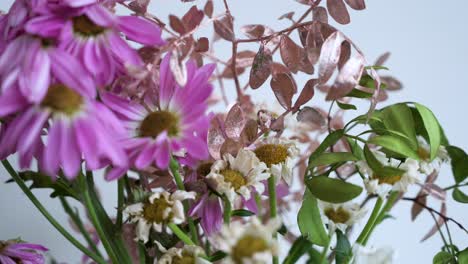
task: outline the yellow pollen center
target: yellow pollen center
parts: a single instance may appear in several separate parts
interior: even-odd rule
[[[236,264],[242,264],[244,258],[250,258],[256,254],[268,250],[268,246],[265,240],[261,238],[250,235],[246,235],[239,239],[237,243],[232,250],[232,257]]]
[[[288,155],[287,147],[283,146],[284,145],[270,144],[266,144],[259,147],[254,151],[259,160],[263,162],[269,167],[271,167],[271,165],[278,164],[286,161],[286,159]]]
[[[85,15],[75,17],[72,19],[73,23],[73,28],[74,32],[86,37],[96,36],[102,33],[107,29],[103,27],[96,24]]]
[[[49,87],[47,93],[41,103],[41,106],[48,108],[55,112],[65,114],[70,116],[79,111],[83,103],[83,99],[81,95],[68,87],[62,84],[55,84],[50,86]]]
[[[229,169],[225,169],[220,171],[220,173],[224,176],[224,180],[225,182],[229,182],[233,188],[237,191],[238,190],[243,186],[245,186],[247,182],[243,175],[243,174],[238,171]]]
[[[425,149],[420,147],[419,149],[418,147],[417,153],[419,157],[423,160],[429,160],[430,158],[430,153]]]
[[[341,207],[340,207],[337,209],[329,208],[325,209],[325,211],[324,212],[327,217],[335,223],[346,223],[350,218],[351,217],[349,213]]]
[[[143,215],[144,219],[151,223],[164,223],[169,222],[173,215],[171,211],[167,217],[165,217],[165,213],[166,209],[172,207],[166,199],[162,197],[163,198],[155,199],[152,203],[148,202],[144,204],[143,211]]]
[[[206,176],[210,173],[211,169],[211,166],[214,164],[211,162],[201,163],[197,168],[197,174],[201,176]]]
[[[182,257],[176,256],[172,259],[172,264],[195,264],[195,260],[194,256],[190,255],[189,255],[184,252],[183,254],[182,252]]]
[[[386,177],[375,175],[373,175],[372,179],[378,179],[378,183],[380,184],[384,184],[385,183],[391,185],[392,185],[400,181],[402,177],[401,175],[389,176],[384,176]]]
[[[169,136],[176,136],[179,132],[179,126],[178,128],[179,122],[178,117],[174,114],[168,111],[155,111],[146,116],[142,122],[139,128],[139,137],[151,137],[155,138],[164,131],[168,131],[167,132]]]

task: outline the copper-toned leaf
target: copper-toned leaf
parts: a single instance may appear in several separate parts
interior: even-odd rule
[[[173,15],[169,15],[169,24],[172,29],[181,35],[185,33],[187,31],[185,27],[183,22],[177,17]]]
[[[338,62],[338,69],[341,69],[344,65],[349,59],[351,55],[351,45],[348,41],[344,41],[341,45],[341,49],[340,58]]]
[[[340,23],[341,24],[346,24],[350,23],[350,17],[345,4],[344,4],[343,0],[327,0],[327,8],[330,14],[336,22]]]
[[[242,148],[242,145],[238,142],[232,139],[228,138],[229,139],[226,139],[222,145],[220,150],[221,156],[225,155],[226,154],[231,154],[232,156],[236,156],[239,149]]]
[[[243,128],[246,122],[245,116],[240,104],[234,104],[236,105],[232,106],[227,115],[225,121],[225,131],[227,136],[234,139],[239,138]]]
[[[390,56],[391,54],[390,52],[386,52],[384,53],[378,57],[374,64],[376,66],[383,66]]]
[[[249,24],[251,25],[246,25],[242,27],[241,28],[241,32],[243,32],[248,38],[253,39],[259,38],[259,37],[263,36],[264,32],[265,32],[265,28],[263,25],[257,24]]]
[[[290,71],[287,67],[280,63],[274,62],[273,62],[271,66],[271,71],[273,75],[277,75],[279,74],[286,73],[286,74],[290,73]]]
[[[298,89],[294,80],[290,75],[284,73],[273,75],[270,84],[272,89],[278,101],[286,110],[291,108],[293,94],[294,95]]]
[[[301,59],[301,47],[300,47],[286,35],[281,36],[280,47],[280,51],[281,57],[284,63],[292,72],[297,73]]]
[[[191,34],[178,41],[178,43],[176,47],[179,55],[179,60],[184,60],[192,51],[194,47],[194,40]]]
[[[225,141],[225,137],[221,126],[221,119],[218,115],[218,117],[213,118],[211,122],[211,125],[208,131],[208,147],[210,155],[215,159],[219,159],[221,158],[220,153],[221,147]]]
[[[189,32],[193,30],[200,25],[201,21],[203,20],[204,14],[203,16],[203,11],[199,10],[196,6],[192,6],[186,14],[181,19],[184,24],[187,31]]]
[[[293,15],[294,17],[295,12],[289,12],[284,14],[278,18],[279,20],[286,19],[293,20]]]
[[[446,200],[446,192],[444,189],[437,185],[433,183],[427,183],[423,185],[423,192],[428,194],[433,197],[439,200],[444,201]]]
[[[231,79],[234,78],[234,75],[232,71],[232,67],[230,66],[226,66],[223,71],[221,75],[222,79],[223,78]],[[245,68],[243,67],[236,67],[236,75],[239,76],[243,73],[245,72]]]
[[[141,14],[143,14],[147,12],[147,8],[149,4],[150,0],[133,0],[129,5],[130,9],[135,12]]]
[[[318,24],[314,24],[308,32],[306,40],[305,50],[308,59],[311,64],[314,65],[318,62],[320,56],[321,50],[322,45],[324,41],[321,31],[321,26]]]
[[[314,68],[312,64],[309,60],[306,52],[305,49],[301,48],[300,62],[299,65],[299,71],[312,75],[314,72]]]
[[[278,133],[283,131],[284,129],[284,116],[280,116],[280,117],[274,120],[273,121],[271,124],[270,129]]]
[[[312,79],[308,81],[307,81],[302,90],[294,105],[294,109],[297,109],[308,102],[310,100],[311,100],[314,95],[314,90],[315,86],[318,82],[318,80],[316,79]]]
[[[417,217],[424,209],[425,208],[416,202],[414,202],[411,209],[411,218],[413,222]],[[426,204],[427,200],[427,196],[425,195],[420,195],[423,193],[419,193],[417,199],[418,202],[424,205]]]
[[[265,30],[264,35],[273,36],[265,45],[265,47],[272,50],[273,49],[275,49],[280,42],[280,35],[276,34],[275,35],[276,31],[275,30],[265,25]]]
[[[309,123],[317,126],[322,127],[325,125],[325,117],[321,114],[322,113],[314,108],[306,106],[302,108],[299,112],[296,117],[297,121],[302,122]]]
[[[258,88],[267,80],[271,73],[272,56],[270,50],[266,48],[262,45],[256,55],[254,59],[250,73],[249,81],[249,85],[254,89]]]
[[[209,49],[209,42],[207,38],[206,37],[202,37],[197,40],[195,47],[195,51],[200,52],[207,52]]]
[[[249,50],[245,50],[237,53],[236,58],[236,66],[239,67],[248,67],[252,65],[256,54],[255,52]],[[232,59],[231,57],[228,61],[228,65],[232,63]]]
[[[175,50],[173,50],[172,53],[170,60],[170,68],[172,72],[177,83],[181,86],[185,86],[185,85],[187,81],[187,74],[186,65],[184,62],[180,60],[178,52]]]
[[[434,225],[429,231],[421,240],[421,242],[425,241],[426,240],[435,234],[436,234],[437,230],[442,226],[445,220],[443,217],[439,216],[439,217]],[[444,203],[442,203],[440,213],[445,216],[446,214],[446,204]]]
[[[213,1],[211,0],[207,0],[207,1],[204,7],[204,12],[206,15],[207,16],[211,18],[213,13]]]
[[[249,119],[246,123],[241,133],[241,142],[245,145],[247,146],[251,144],[257,138],[258,126],[257,121],[253,120],[254,119]]]
[[[305,5],[309,5],[309,6],[313,4],[314,2],[314,0],[294,0],[297,2]]]
[[[323,23],[328,24],[328,15],[326,10],[324,7],[318,6],[320,7],[316,7],[313,11],[313,19],[314,21],[318,21]]]
[[[214,23],[214,29],[217,34],[222,38],[229,41],[234,41],[235,37],[233,30],[233,25],[232,20],[230,16],[226,15],[220,19],[214,20],[213,25]]]
[[[331,34],[325,41],[322,46],[320,55],[319,60],[318,71],[318,75],[320,83],[325,83],[329,80],[337,66],[340,57],[341,49],[341,45],[345,38],[341,32],[338,31]]]
[[[334,100],[342,97],[346,95],[358,84],[364,68],[364,58],[360,54],[356,54],[348,60],[340,71],[334,83],[331,88],[328,92],[326,99],[329,100]]]
[[[383,82],[386,86],[386,90],[395,91],[393,90],[398,90],[402,89],[403,86],[401,82],[397,79],[391,76],[382,76],[381,78],[382,84]]]
[[[362,10],[366,8],[365,1],[363,0],[345,0],[346,3],[352,8],[356,10]]]

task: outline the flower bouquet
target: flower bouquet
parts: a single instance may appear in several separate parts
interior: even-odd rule
[[[468,248],[452,241],[451,232],[460,232],[466,237],[468,231],[460,220],[449,217],[446,206],[448,192],[456,202],[467,203],[468,156],[463,149],[450,144],[439,121],[429,108],[418,102],[405,102],[383,106],[378,104],[403,87],[384,65],[390,54],[384,54],[371,63],[356,43],[332,24],[349,24],[349,9],[362,10],[366,8],[364,0],[295,0],[304,6],[304,13],[296,17],[293,11],[280,16],[290,25],[280,31],[258,24],[238,25],[230,8],[231,0],[206,0],[185,4],[180,16],[171,14],[166,22],[159,15],[148,12],[149,0],[15,0],[9,11],[0,17],[0,158],[11,179],[6,183],[16,184],[55,229],[83,254],[82,263],[114,264],[149,263],[250,263],[373,264],[394,263],[394,249],[368,244],[376,228],[391,218],[391,210],[399,203],[410,202],[412,220],[426,210],[436,223],[423,240],[439,233],[442,245],[439,252],[431,252],[437,264],[468,263]],[[0,263],[45,263],[46,245],[30,244],[20,238],[0,238]],[[59,200],[71,223],[60,223],[33,193],[38,188],[50,190],[52,199]],[[117,186],[117,203],[112,211],[104,209],[100,184],[94,184],[97,177]],[[439,186],[437,179],[441,166],[452,166],[454,183],[449,186]],[[224,59],[217,50],[219,45],[228,46],[230,58]],[[317,106],[317,99],[328,104],[327,110]],[[430,205],[428,198],[434,199],[441,208]],[[419,191],[415,197],[407,192],[410,188]],[[8,161],[14,158],[19,162],[13,165]]]

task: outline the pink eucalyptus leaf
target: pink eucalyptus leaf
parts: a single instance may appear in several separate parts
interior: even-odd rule
[[[282,73],[273,76],[270,83],[272,89],[279,103],[287,110],[291,108],[293,95],[297,92],[297,87],[295,82],[293,78],[288,74]]]
[[[345,4],[344,4],[343,0],[327,0],[327,7],[330,14],[333,19],[340,24],[344,25],[350,23],[350,17],[347,9]]]
[[[382,76],[381,79],[382,83],[386,85],[386,90],[393,91],[397,90],[401,90],[403,88],[403,84],[397,79],[395,77],[389,76]]]
[[[202,21],[204,16],[203,11],[199,10],[196,6],[192,6],[186,14],[181,19],[186,28],[189,32],[193,30],[200,25],[201,21]]]
[[[214,10],[213,2],[212,0],[208,0],[205,5],[203,10],[206,16],[210,17],[211,18],[213,14],[213,8]]]
[[[310,75],[314,74],[315,69],[311,62],[309,60],[306,52],[305,49],[301,48],[301,59],[299,65],[299,71],[303,72]]]
[[[318,80],[316,79],[310,79],[304,86],[301,92],[294,105],[294,109],[300,109],[298,108],[305,104],[310,100],[311,100],[314,95],[314,91],[316,84],[317,86]]]
[[[246,123],[241,133],[241,141],[245,146],[249,146],[257,137],[258,128],[258,124],[256,120],[252,119],[249,119]]]
[[[202,37],[198,39],[195,46],[195,51],[198,52],[207,52],[209,49],[209,42],[208,38],[204,37]]]
[[[342,97],[346,95],[358,84],[364,68],[364,59],[359,53],[349,59],[344,65],[340,71],[337,77],[335,83],[331,87],[327,95],[326,100],[334,100]]]
[[[423,185],[423,192],[428,194],[433,197],[439,200],[444,201],[446,200],[446,192],[444,189],[437,185],[433,183],[427,183]]]
[[[318,6],[320,7],[316,7],[313,11],[313,19],[314,21],[318,21],[322,23],[328,24],[328,16],[327,11],[324,7]]]
[[[185,34],[187,31],[183,22],[177,17],[173,15],[169,15],[169,24],[172,29],[181,35]]]
[[[294,17],[295,12],[290,12],[286,13],[282,15],[278,18],[279,20],[286,19],[293,20],[293,15]]]
[[[250,73],[249,80],[249,85],[254,89],[258,88],[267,80],[271,73],[272,55],[270,50],[266,48],[262,45],[256,55],[254,59]]]
[[[364,10],[366,8],[365,1],[363,0],[345,0],[345,1],[352,9],[357,10]]]
[[[280,47],[280,51],[281,57],[284,63],[293,73],[297,73],[301,59],[302,52],[300,47],[286,35],[281,36]]]
[[[318,71],[318,75],[320,84],[326,83],[329,80],[337,66],[340,57],[341,49],[341,45],[345,39],[344,35],[338,31],[331,34],[325,41],[322,46],[320,55],[319,60]]]
[[[230,16],[226,15],[220,19],[214,20],[213,25],[214,23],[214,29],[217,34],[222,38],[228,41],[232,41],[236,38],[235,37],[233,29],[233,25],[232,20]]]
[[[232,139],[229,138],[225,140],[221,147],[220,151],[222,156],[226,154],[230,154],[235,157],[240,148],[242,148],[242,145],[238,142]]]
[[[433,236],[435,234],[436,234],[438,229],[444,224],[445,220],[442,216],[439,216],[438,220],[425,236],[421,239],[421,243],[422,242]],[[444,203],[442,203],[441,209],[440,213],[445,216],[446,214],[446,204]]]
[[[280,116],[280,117],[274,120],[271,124],[270,129],[274,131],[279,133],[283,131],[284,129],[284,116]]]
[[[220,153],[221,147],[223,144],[225,140],[225,138],[221,125],[219,121],[219,117],[216,117],[212,119],[211,125],[208,131],[208,147],[210,155],[215,159],[220,159],[221,157]]]
[[[234,104],[236,105],[232,106],[227,115],[225,121],[225,130],[226,134],[229,138],[236,139],[240,137],[243,128],[246,122],[245,116],[240,104]]]
[[[296,117],[297,121],[307,123],[309,123],[319,127],[323,127],[326,123],[325,118],[320,111],[319,111],[314,108],[306,106],[302,108],[299,112]]]
[[[415,202],[416,203],[413,203],[411,210],[411,218],[413,222],[420,214],[424,209],[424,207],[419,204]],[[421,192],[418,194],[417,201],[420,203],[424,205],[426,205],[427,201],[427,196],[423,194]]]
[[[265,32],[265,28],[263,25],[257,24],[252,24],[248,25],[242,26],[240,30],[249,38],[251,39],[255,39],[260,37],[263,36],[264,32]]]
[[[350,59],[351,53],[351,45],[348,41],[344,41],[341,45],[341,51],[340,58],[338,62],[338,69],[341,70],[346,62]]]
[[[376,66],[383,66],[390,56],[391,54],[390,52],[386,52],[384,53],[378,57],[374,64]]]
[[[130,3],[129,4],[130,9],[135,12],[140,14],[144,14],[148,11],[147,10],[150,0],[135,0]]]

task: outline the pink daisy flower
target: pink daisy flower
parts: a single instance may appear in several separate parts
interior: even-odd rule
[[[214,65],[206,65],[198,69],[194,62],[187,63],[188,82],[184,87],[177,86],[169,65],[170,55],[166,55],[161,64],[160,69],[159,96],[157,101],[146,100],[144,105],[134,103],[111,94],[102,95],[103,102],[111,109],[127,124],[128,136],[121,142],[128,152],[131,165],[140,170],[154,164],[161,169],[167,169],[172,154],[179,156],[189,156],[198,160],[205,160],[208,156],[206,141],[203,137],[210,121],[209,116],[205,114],[207,107],[207,100],[213,89],[208,80],[214,69]],[[119,176],[127,170],[123,167],[112,170],[107,176],[113,178]]]
[[[44,257],[40,251],[48,251],[48,249],[42,246],[37,244],[25,243],[24,243],[11,240],[7,241],[0,241],[0,263],[5,264],[13,264],[17,263],[30,264],[41,264],[45,263]]]
[[[27,104],[25,106],[21,95],[13,90],[0,96],[0,113],[12,113],[11,109],[19,108],[21,105],[21,111],[8,121],[0,139],[0,158],[2,159],[18,151],[21,167],[28,167],[33,157],[38,158],[41,169],[52,176],[56,176],[61,166],[65,176],[71,179],[75,177],[81,169],[81,162],[83,158],[86,162],[86,167],[91,170],[97,169],[109,164],[123,166],[127,165],[127,158],[123,150],[116,141],[124,131],[122,124],[110,110],[77,87],[76,75],[81,80],[94,87],[90,77],[78,68],[73,72],[58,72],[56,80],[48,88],[45,96],[39,103]],[[44,145],[41,139],[45,127],[48,131]]]
[[[95,0],[85,1],[63,1],[61,8],[55,5],[50,8],[50,12],[32,19],[26,24],[26,31],[47,38],[58,38],[60,47],[78,58],[90,73],[95,77],[98,84],[102,86],[110,84],[117,74],[125,72],[126,66],[142,66],[143,62],[137,53],[121,36],[122,33],[126,38],[144,45],[155,45],[159,46],[165,43],[161,36],[161,31],[159,27],[149,21],[137,16],[117,16]]]

